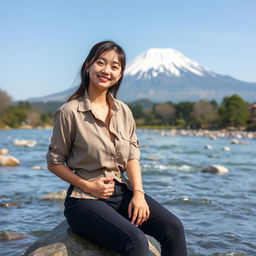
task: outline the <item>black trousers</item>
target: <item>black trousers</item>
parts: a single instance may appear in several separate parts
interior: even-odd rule
[[[141,225],[137,227],[131,223],[128,217],[128,206],[133,195],[132,191],[129,190],[126,185],[115,180],[115,189],[112,196],[108,199],[79,199],[69,197],[74,186],[70,186],[65,202],[65,209],[64,214],[73,232],[99,245],[109,248],[123,256],[149,256],[149,250],[148,243],[145,234],[152,236],[161,244],[161,256],[186,256],[187,252],[183,226],[179,219],[160,204],[149,196],[145,194],[145,198],[150,210],[150,218]]]

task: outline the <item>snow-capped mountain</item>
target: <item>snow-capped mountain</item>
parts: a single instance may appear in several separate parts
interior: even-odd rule
[[[247,101],[252,102],[256,100],[256,83],[252,83],[244,82],[228,76],[217,74],[185,56],[181,53],[173,49],[162,49],[152,48],[135,58],[127,67],[125,71],[125,75],[119,93],[119,98],[127,102],[131,102],[142,98],[149,99],[156,102],[170,101],[174,102],[185,101],[196,101],[201,99],[221,101],[225,96],[230,96],[233,94],[238,94]],[[63,101],[74,92],[76,88],[72,88],[65,91],[44,97],[31,99],[31,101]]]
[[[188,58],[179,52],[173,49],[162,49],[152,48],[135,58],[129,65],[126,70],[125,74],[132,76],[136,75],[138,79],[144,78],[149,79],[156,77],[161,73],[162,73],[170,77],[181,77],[184,72],[189,72],[199,76],[203,76],[206,74],[214,76],[215,74],[206,68],[205,68],[196,62]]]

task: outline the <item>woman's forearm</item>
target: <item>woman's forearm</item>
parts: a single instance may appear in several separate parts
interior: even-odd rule
[[[135,193],[137,189],[137,192],[141,191],[143,192],[142,178],[141,174],[141,170],[139,162],[137,159],[131,159],[130,161],[129,159],[127,166],[126,171],[129,179],[132,185],[134,193]]]
[[[48,166],[48,169],[63,180],[71,184],[85,192],[87,192],[88,183],[89,182],[84,179],[80,177],[71,171],[67,166],[63,165],[56,165],[52,166]]]

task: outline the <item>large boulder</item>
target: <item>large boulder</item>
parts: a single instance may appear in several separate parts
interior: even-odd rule
[[[48,233],[44,235],[38,240],[29,247],[23,256],[43,256],[47,255],[56,256],[117,256],[118,254],[108,249],[103,248],[98,246],[93,243],[88,241],[72,232],[67,222],[65,220],[54,229]],[[151,237],[147,236],[150,248],[150,252],[149,256],[160,256],[159,245],[156,240]]]

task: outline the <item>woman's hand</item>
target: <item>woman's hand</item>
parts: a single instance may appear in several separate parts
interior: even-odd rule
[[[107,199],[113,194],[114,190],[115,183],[113,180],[114,178],[105,177],[101,177],[97,179],[92,181],[88,181],[86,192],[87,192],[95,196],[103,199]]]
[[[140,225],[145,221],[147,220],[150,214],[149,208],[144,196],[141,192],[135,192],[131,201],[128,207],[128,217],[130,218],[132,217],[131,222],[133,225],[136,219],[135,227]]]

